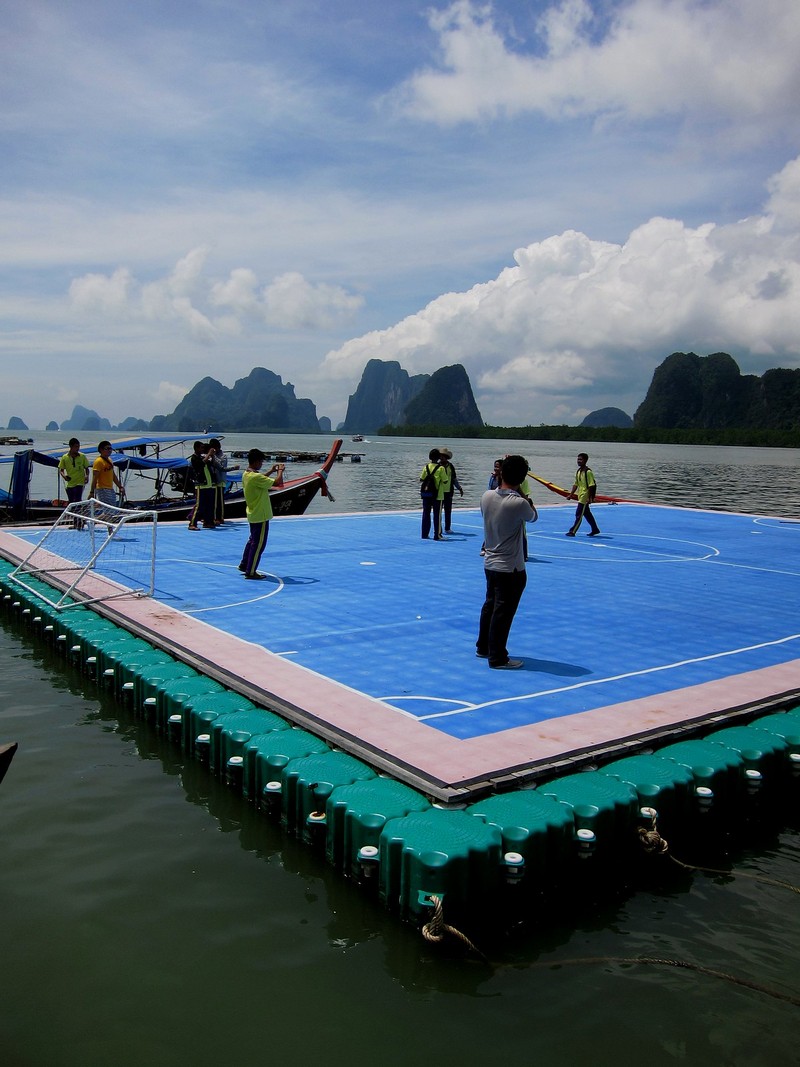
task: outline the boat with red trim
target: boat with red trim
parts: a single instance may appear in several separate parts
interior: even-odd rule
[[[156,512],[161,521],[187,521],[196,501],[189,456],[174,451],[192,443],[196,437],[183,435],[155,435],[115,440],[110,460],[117,468],[125,490],[122,506],[129,509]],[[12,465],[8,491],[0,489],[0,525],[21,524],[53,524],[67,505],[65,499],[32,499],[30,493],[30,483],[35,464],[56,469],[65,448],[43,451],[28,448],[0,460]],[[274,516],[302,515],[317,494],[332,498],[326,480],[344,442],[337,438],[317,469],[307,474],[277,481],[269,492]],[[227,476],[225,499],[225,518],[244,518],[247,512],[239,472],[231,471]]]

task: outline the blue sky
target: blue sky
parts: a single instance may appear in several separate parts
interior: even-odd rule
[[[345,0],[143,2],[6,0],[0,18],[0,313],[4,379],[0,424],[16,414],[31,428],[66,419],[77,402],[113,421],[168,412],[206,374],[229,386],[259,365],[277,372],[337,424],[369,358],[396,359],[412,374],[463,362],[485,421],[503,425],[578,421],[593,408],[614,404],[633,414],[657,366],[671,351],[729,351],[747,374],[800,363],[800,7],[795,0],[658,0],[471,3]]]

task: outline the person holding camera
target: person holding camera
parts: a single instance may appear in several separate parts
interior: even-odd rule
[[[253,448],[248,453],[248,466],[241,477],[246,504],[246,512],[250,530],[249,538],[245,545],[239,569],[247,580],[264,580],[267,576],[257,570],[267,542],[269,530],[269,522],[273,515],[269,492],[270,488],[282,478],[285,467],[283,463],[275,463],[265,475],[261,471],[266,456],[259,448]]]
[[[481,500],[484,529],[484,563],[486,583],[486,596],[481,610],[476,650],[477,657],[488,659],[489,668],[508,670],[523,667],[523,660],[509,658],[507,642],[513,620],[527,581],[525,558],[524,535],[526,524],[537,520],[538,515],[532,500],[522,493],[521,487],[527,476],[528,464],[524,457],[512,454],[503,460],[499,489],[486,491]]]

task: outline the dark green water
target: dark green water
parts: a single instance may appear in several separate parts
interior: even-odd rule
[[[211,1067],[220,1063],[433,1064],[615,1065],[624,1064],[772,1065],[796,1063],[799,1008],[778,995],[800,996],[800,914],[797,894],[744,875],[800,884],[800,823],[796,807],[757,827],[742,826],[691,860],[732,870],[731,876],[685,873],[670,863],[641,871],[612,897],[580,884],[571,909],[547,909],[480,945],[491,960],[488,965],[453,945],[433,946],[264,818],[122,709],[26,635],[0,623],[0,740],[17,739],[21,747],[0,790],[0,1064],[4,1067]],[[794,456],[777,450],[630,449],[619,454],[595,448],[604,483],[624,495],[665,499],[669,494],[762,513],[800,515]],[[340,510],[411,505],[420,450],[419,442],[366,444],[363,464],[336,468],[332,484]],[[491,446],[465,442],[456,458],[472,504],[491,465]],[[559,445],[537,458],[549,477],[571,470],[572,445]],[[674,959],[729,975],[719,979],[690,969],[612,962],[642,956]],[[683,842],[671,841],[673,853],[681,857]]]
[[[482,1064],[499,1060],[528,1064],[781,1064],[795,1062],[798,1007],[726,980],[676,968],[606,962],[574,964],[576,958],[643,956],[680,959],[800,997],[798,897],[787,890],[734,875],[737,871],[800,883],[800,841],[795,814],[760,830],[742,831],[733,849],[715,849],[708,860],[732,866],[733,877],[681,873],[671,864],[646,873],[613,898],[581,900],[576,921],[547,913],[484,944],[491,965],[469,957],[458,945],[432,946],[281,831],[151,732],[41,646],[5,626],[0,629],[2,736],[18,739],[21,748],[0,790],[0,926],[2,1062],[10,1067],[209,1065],[225,1062],[434,1063]]]

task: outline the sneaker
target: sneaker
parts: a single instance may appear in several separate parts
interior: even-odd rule
[[[523,661],[518,659],[509,659],[508,661],[502,664],[490,664],[491,669],[513,670],[521,668],[523,665]]]
[[[576,534],[572,531],[568,531],[565,535],[565,536],[570,537],[574,537],[575,535]]]
[[[198,528],[198,526],[193,524],[189,524],[188,529],[191,530],[196,531]]]
[[[488,653],[486,653],[476,650],[476,657],[484,659],[488,659]]]
[[[267,575],[257,572],[253,574],[244,574],[245,579],[250,580],[262,580],[266,579]]]
[[[587,535],[590,537],[595,537],[600,535],[600,531],[596,529],[596,531],[591,532]]]

